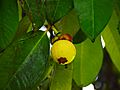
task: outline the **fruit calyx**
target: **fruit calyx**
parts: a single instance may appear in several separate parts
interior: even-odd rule
[[[54,35],[54,38],[52,40],[52,44],[59,40],[67,40],[71,42],[72,42],[72,36],[69,34],[61,34],[59,31],[58,35],[57,33],[55,37]]]
[[[62,40],[67,40],[72,42],[72,36],[69,34],[63,34],[57,39]]]

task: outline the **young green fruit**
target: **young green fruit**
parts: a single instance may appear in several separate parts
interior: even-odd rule
[[[76,49],[74,45],[72,44],[73,43],[67,40],[59,40],[57,41],[53,44],[53,45],[51,49],[51,53],[54,61],[58,63],[63,65],[71,63],[75,57],[76,53]]]

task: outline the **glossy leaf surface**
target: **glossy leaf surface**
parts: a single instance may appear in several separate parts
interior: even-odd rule
[[[39,80],[42,80],[42,75],[43,75],[46,68],[46,66],[49,54],[49,42],[45,32],[37,31],[39,32],[31,32],[26,35],[22,36],[19,40],[15,42],[0,55],[0,81],[1,81],[0,85],[0,89],[3,90],[3,89],[8,90],[14,90],[12,89],[19,90],[26,90],[34,88],[34,87]]]
[[[16,32],[18,23],[19,21],[18,9],[17,4],[17,0],[10,0],[12,1],[6,0],[1,0],[0,3],[0,51],[4,49],[9,45],[13,38]]]
[[[71,11],[73,7],[73,0],[46,0],[45,5],[46,13],[46,17],[49,23],[53,24],[59,20],[65,15],[69,13],[69,11]]]
[[[45,20],[45,13],[44,9],[45,11],[44,2],[46,1],[42,0],[25,0],[26,2],[25,3],[26,7],[24,7],[26,11],[26,12],[33,24],[33,27],[36,29],[38,29],[44,24]],[[29,9],[26,9],[27,8]]]
[[[112,13],[112,9],[113,5],[111,4],[113,4],[113,0],[74,0],[74,5],[77,13],[79,17],[79,19],[80,25],[82,29],[90,39],[94,41],[96,37],[100,34],[108,22],[109,19]]]

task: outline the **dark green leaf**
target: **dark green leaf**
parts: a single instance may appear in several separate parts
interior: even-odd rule
[[[72,36],[73,36],[77,33],[80,28],[78,19],[74,9],[70,12],[69,13],[69,14],[65,16],[59,21],[56,23],[55,24],[55,25],[59,32],[64,33],[64,34],[67,33],[71,35]]]
[[[49,23],[53,24],[59,20],[70,11],[72,10],[73,6],[73,0],[46,0],[45,4],[46,6],[45,5],[46,12],[47,16],[46,14],[47,17],[46,17]]]
[[[44,80],[39,86],[39,89],[37,88],[36,90],[49,90],[50,79],[48,79]]]
[[[31,90],[35,86],[38,81],[42,80],[42,76],[45,70],[47,63],[49,52],[49,42],[45,32],[37,31],[39,32],[31,32],[26,35],[24,35],[21,39],[14,43],[8,48],[0,55],[0,89],[1,90],[5,89],[6,90]]]
[[[74,80],[72,82],[72,89],[70,90],[82,90],[82,87],[80,87],[76,84]]]
[[[109,19],[112,13],[112,9],[113,5],[111,4],[113,4],[113,0],[74,0],[74,5],[77,13],[79,17],[79,19],[80,25],[82,29],[90,39],[94,41],[94,40],[102,31],[108,22]]]
[[[20,22],[19,22],[17,31],[16,32],[15,36],[13,40],[14,41],[18,39],[25,34],[26,34],[31,22],[30,21],[28,17],[26,15],[25,18],[24,16]]]
[[[48,78],[50,74],[54,67],[55,63],[51,57],[50,57],[48,61],[46,66],[47,66],[45,69],[45,71],[43,75],[42,76],[41,82],[42,81],[43,81],[47,78]],[[39,83],[39,82],[38,81],[38,83]]]
[[[73,39],[73,43],[76,44],[80,43],[87,39],[87,37],[81,29],[74,35]]]
[[[116,14],[116,16],[119,20],[118,24],[117,29],[120,35],[120,0],[115,0],[115,4],[114,7]]]
[[[49,88],[50,79],[51,78],[49,78],[52,70],[53,70],[55,63],[51,57],[50,57],[48,61],[45,69],[43,74],[42,75],[40,80],[36,82],[35,88],[31,89],[34,90],[38,90],[37,86],[38,88],[39,86],[40,90],[47,90],[48,86]]]
[[[114,0],[114,4],[115,2],[114,7],[114,8],[119,19],[120,21],[120,0]]]
[[[18,4],[17,6],[17,0],[10,0],[12,1],[6,0],[1,0],[0,3],[0,50],[4,49],[9,45],[13,38],[16,32],[18,23],[19,22],[18,7],[17,8]]]
[[[117,28],[118,28],[119,20],[119,19],[116,14],[115,11],[114,11],[110,21],[108,25],[106,27],[103,33],[102,34],[102,35],[104,39],[106,48],[113,62],[119,71],[120,71],[120,36],[119,32]]]
[[[54,70],[53,75],[51,83],[50,90],[71,90],[72,84],[72,67],[73,69],[72,64],[67,65],[67,67],[64,67],[66,66],[56,64],[55,71]]]
[[[103,56],[102,48],[100,39],[99,36],[93,44],[89,39],[88,39],[83,42],[79,44],[74,45],[76,46],[77,54],[74,60],[73,65],[73,78],[78,86],[82,86],[82,87],[87,85],[94,81],[97,75],[98,74],[102,64]]]
[[[38,29],[43,25],[45,21],[45,17],[44,4],[45,1],[43,0],[24,0],[26,1],[25,5],[26,3],[29,11],[28,10],[27,14],[32,22],[34,27],[34,28]]]

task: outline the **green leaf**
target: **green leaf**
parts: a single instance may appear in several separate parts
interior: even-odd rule
[[[44,74],[46,67],[48,59],[49,53],[49,41],[47,37],[46,32],[43,32],[39,31],[37,32],[31,32],[25,35],[20,39],[16,42],[15,42],[0,55],[0,90],[4,90],[2,89],[9,90],[30,90],[36,86],[36,83],[41,80],[42,80],[42,75]]]
[[[0,51],[4,49],[9,45],[13,38],[16,32],[18,23],[19,22],[18,7],[17,8],[18,4],[17,6],[17,0],[10,0],[12,1],[6,0],[1,0],[0,3]]]
[[[47,90],[48,86],[49,88],[50,79],[51,78],[49,78],[52,70],[53,70],[55,63],[51,57],[50,57],[48,61],[45,69],[43,74],[42,75],[40,80],[38,82],[37,80],[36,87],[33,89],[31,90],[38,90],[37,88],[39,85],[40,90]]]
[[[80,87],[76,84],[74,80],[72,82],[72,89],[70,90],[82,90],[82,87]]]
[[[120,0],[115,0],[115,4],[114,7],[116,14],[116,16],[119,20],[117,29],[120,35]]]
[[[119,19],[120,21],[120,0],[115,0],[114,3],[114,8]]]
[[[72,64],[67,65],[67,67],[64,67],[66,66],[56,64],[55,71],[54,70],[53,75],[51,83],[50,90],[71,90],[72,84],[72,68],[73,70]]]
[[[45,13],[44,8],[45,10],[44,3],[46,1],[42,0],[24,0],[27,2],[24,4],[27,4],[27,7],[29,11],[26,12],[33,24],[34,28],[38,29],[44,24],[45,20]],[[26,7],[25,6],[25,8],[26,8]]]
[[[59,20],[70,11],[72,10],[73,6],[73,0],[48,0],[45,2],[46,16],[46,17],[49,23],[53,24]]]
[[[89,39],[87,39],[83,42],[79,44],[74,45],[76,46],[77,54],[74,60],[73,65],[73,78],[75,81],[77,85],[82,87],[87,85],[94,81],[97,75],[98,74],[102,64],[103,56],[102,48],[100,39],[99,36],[93,44]]]
[[[73,39],[73,43],[76,44],[80,43],[87,39],[87,37],[84,32],[80,29],[74,36]]]
[[[57,28],[59,32],[63,33],[67,33],[71,35],[72,36],[73,36],[78,32],[80,28],[78,19],[74,9],[72,11],[67,14],[69,15],[64,16],[61,20],[56,23],[55,24],[56,29]]]
[[[104,38],[106,48],[113,62],[119,71],[120,71],[120,36],[119,32],[117,28],[118,28],[119,20],[119,19],[116,14],[115,11],[114,11],[109,23],[106,27],[104,31],[103,33],[102,31],[103,40]]]
[[[20,4],[19,0],[17,0],[18,6],[18,10],[19,18],[19,22],[22,18],[22,8]]]
[[[94,40],[102,31],[108,22],[109,19],[112,13],[112,9],[113,5],[111,4],[113,4],[113,0],[74,0],[74,5],[77,13],[79,17],[79,19],[80,25],[82,29],[90,39],[94,41]]]
[[[47,66],[43,75],[42,76],[42,80],[40,81],[44,81],[50,74],[54,67],[55,63],[52,58],[53,57],[50,57],[46,66]]]
[[[26,34],[28,29],[29,28],[31,23],[28,17],[29,16],[26,16],[22,18],[18,25],[18,27],[14,38],[13,41],[20,39],[21,37],[22,36]]]
[[[43,82],[39,84],[39,86],[38,85],[36,89],[33,89],[33,90],[49,90],[50,79],[46,79],[46,80],[44,80]],[[38,89],[39,88],[39,89]]]

